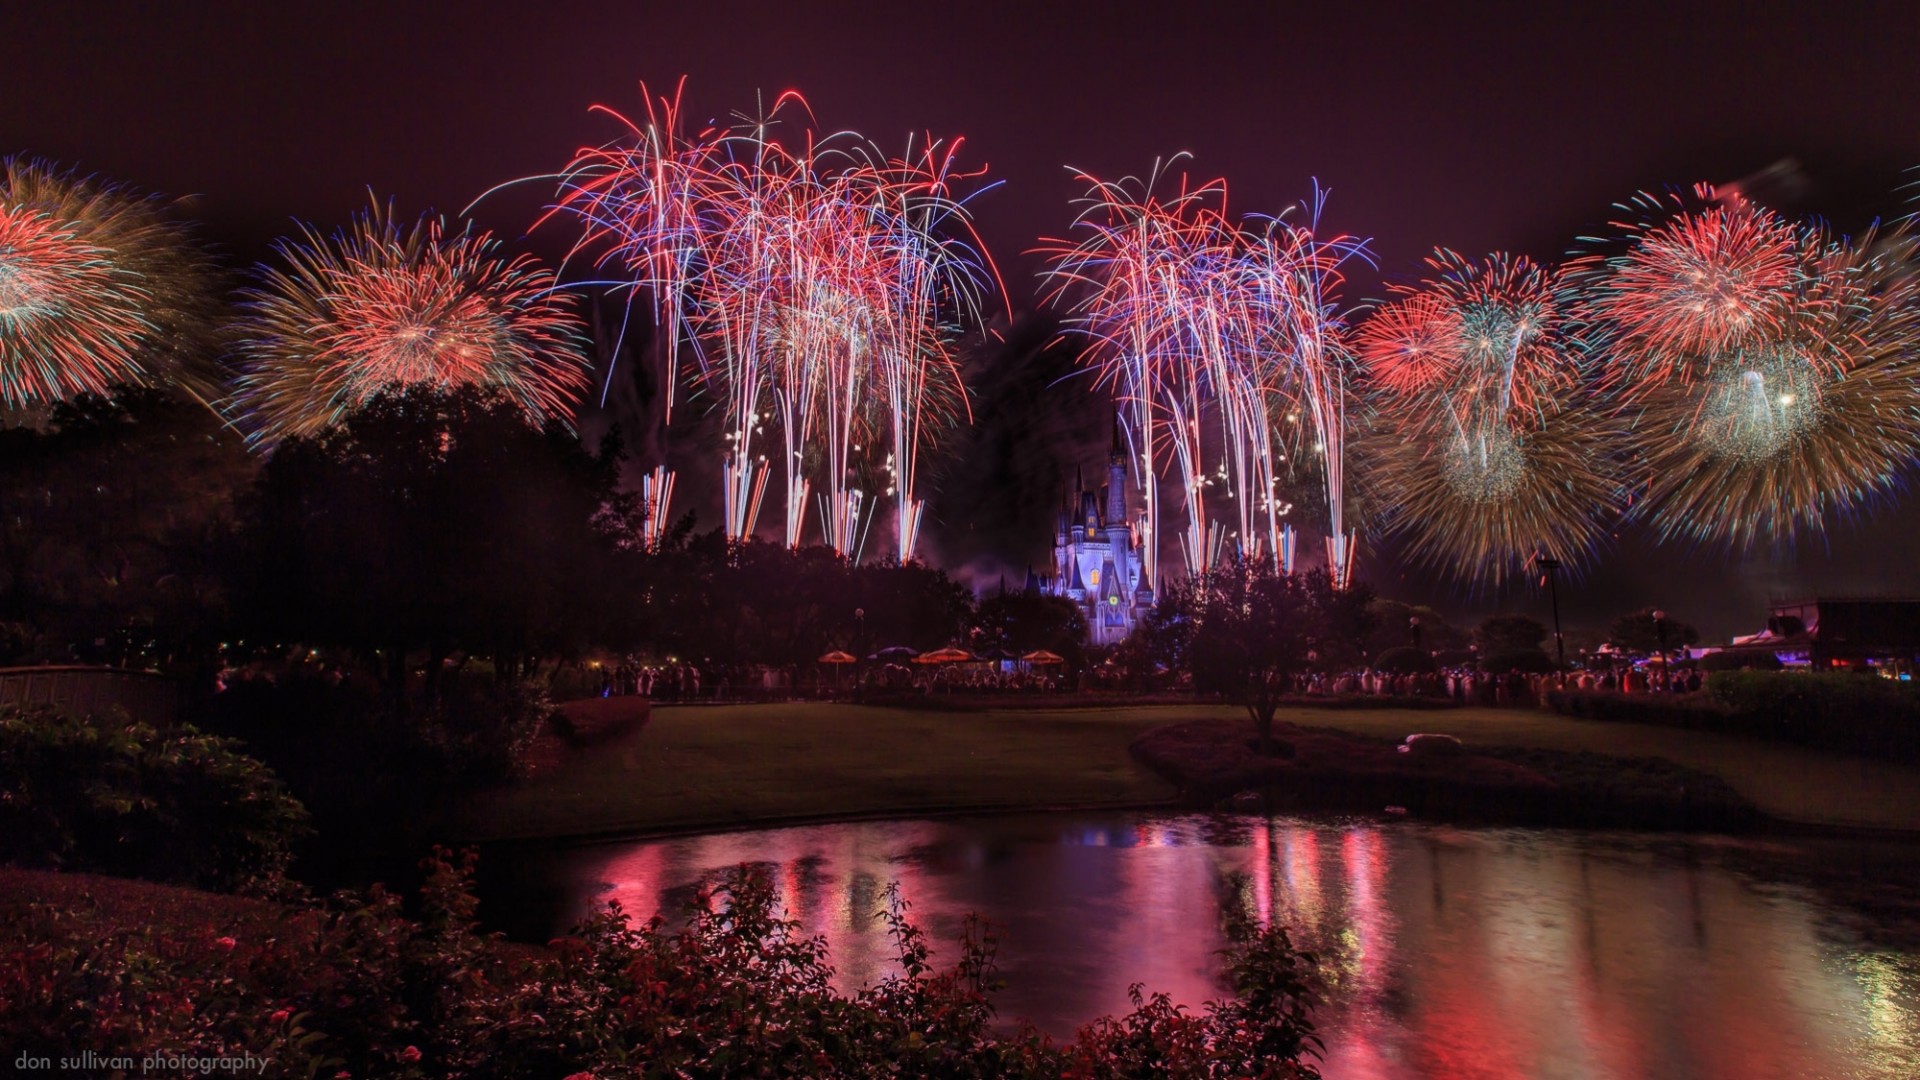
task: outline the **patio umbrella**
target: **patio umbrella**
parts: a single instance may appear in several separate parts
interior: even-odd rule
[[[818,658],[818,663],[833,665],[835,673],[834,684],[837,693],[840,675],[838,673],[841,665],[856,663],[858,658],[841,650],[832,650]]]
[[[920,656],[916,662],[926,664],[949,663],[972,661],[977,659],[973,654],[963,649],[949,647],[926,653]]]
[[[896,663],[909,661],[919,655],[915,650],[901,646],[896,646],[880,650],[866,658],[871,662],[879,662]]]
[[[1024,655],[1020,659],[1030,663],[1044,665],[1063,664],[1065,661],[1063,657],[1046,650],[1038,650]]]

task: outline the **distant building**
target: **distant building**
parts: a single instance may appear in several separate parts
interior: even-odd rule
[[[1766,629],[1756,634],[1735,637],[1726,652],[1763,651],[1772,653],[1784,664],[1819,668],[1873,666],[1910,672],[1920,658],[1920,600],[1869,598],[1822,598],[1809,600],[1777,601],[1770,603]]]
[[[1144,578],[1140,533],[1129,517],[1126,453],[1116,424],[1105,486],[1089,491],[1082,477],[1058,517],[1054,542],[1053,575],[1028,582],[1045,593],[1068,598],[1080,607],[1089,625],[1089,641],[1096,646],[1114,645],[1124,640],[1155,603],[1151,583]]]

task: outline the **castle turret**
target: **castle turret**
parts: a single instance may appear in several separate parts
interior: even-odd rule
[[[1126,502],[1127,453],[1118,414],[1116,414],[1113,426],[1109,465],[1105,519],[1111,525],[1124,525],[1127,519]]]

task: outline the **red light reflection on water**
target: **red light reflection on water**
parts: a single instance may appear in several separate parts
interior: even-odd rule
[[[1059,1037],[1101,1014],[1125,1010],[1127,985],[1137,980],[1194,1008],[1225,992],[1217,977],[1222,903],[1287,923],[1297,944],[1322,957],[1331,993],[1316,1017],[1328,1046],[1323,1072],[1331,1079],[1687,1076],[1723,1080],[1822,1074],[1842,1065],[1862,1079],[1920,1075],[1920,957],[1861,953],[1824,937],[1805,897],[1758,892],[1731,873],[1660,857],[1631,845],[1592,849],[1576,835],[1198,816],[1143,820],[1053,819],[866,823],[685,838],[600,850],[577,867],[581,903],[618,899],[641,920],[685,897],[703,876],[745,861],[769,866],[786,907],[808,933],[825,936],[840,989],[857,990],[894,970],[881,910],[886,883],[897,881],[936,947],[950,943],[967,911],[983,913],[1002,930],[1003,1018],[1028,1017]]]

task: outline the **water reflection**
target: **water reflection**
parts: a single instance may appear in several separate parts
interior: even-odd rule
[[[614,898],[640,918],[676,909],[706,875],[742,862],[767,866],[792,917],[827,940],[841,989],[858,989],[887,975],[893,956],[879,913],[886,884],[897,881],[936,944],[952,941],[969,910],[987,915],[1001,935],[1003,1016],[1025,1016],[1059,1036],[1096,1015],[1124,1010],[1133,981],[1195,1006],[1224,992],[1217,978],[1223,904],[1282,921],[1324,964],[1330,999],[1320,1011],[1328,1078],[1909,1077],[1920,1075],[1920,952],[1874,944],[1842,924],[1817,893],[1743,868],[1726,841],[1650,841],[1615,836],[1196,815],[1008,818],[967,821],[865,823],[715,835],[573,851],[556,872],[572,916]]]

